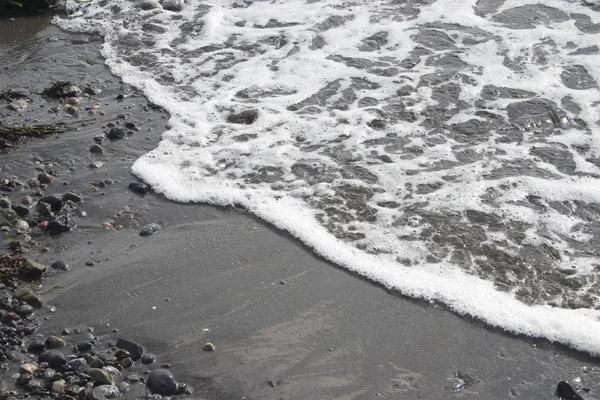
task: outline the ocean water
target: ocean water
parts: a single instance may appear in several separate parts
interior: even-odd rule
[[[454,310],[515,333],[546,338],[600,356],[600,19],[600,2],[593,0],[360,0],[271,0],[267,1],[187,0],[180,11],[168,11],[170,0],[94,0],[68,3],[69,17],[54,19],[63,29],[104,34],[103,53],[111,70],[171,113],[168,129],[158,147],[135,162],[132,172],[175,201],[238,205],[298,238],[323,257],[408,296],[442,303]]]

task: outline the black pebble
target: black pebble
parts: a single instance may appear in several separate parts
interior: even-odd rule
[[[51,265],[52,268],[55,269],[66,271],[70,269],[69,265],[64,261],[60,260],[53,262]]]
[[[141,361],[142,364],[152,364],[155,360],[155,356],[151,354],[146,354],[142,356]]]
[[[578,394],[570,384],[564,381],[562,381],[558,383],[556,392],[559,397],[564,400],[584,400],[583,397]]]
[[[141,194],[145,194],[149,192],[150,190],[150,186],[141,182],[133,182],[128,185],[129,189],[136,193]]]
[[[114,140],[123,139],[126,135],[126,130],[122,128],[117,127],[110,129],[110,130],[107,135],[108,139]]]

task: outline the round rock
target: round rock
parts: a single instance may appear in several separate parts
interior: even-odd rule
[[[51,266],[54,269],[65,271],[68,271],[70,268],[68,264],[65,261],[59,260],[52,263]]]
[[[74,358],[76,359],[72,359],[67,362],[67,367],[70,369],[79,373],[85,373],[87,369],[87,363],[85,359],[83,358]]]
[[[62,352],[55,350],[48,350],[39,355],[39,362],[46,362],[52,368],[56,369],[61,367],[66,364],[67,360]]]
[[[126,135],[126,130],[122,128],[118,127],[114,127],[108,132],[107,137],[111,140],[116,140],[123,139]]]
[[[177,387],[176,383],[171,372],[165,369],[157,369],[150,372],[147,382],[148,387],[158,394],[163,395],[169,395],[174,393]]]

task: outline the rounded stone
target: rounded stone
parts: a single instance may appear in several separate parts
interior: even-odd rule
[[[141,361],[142,364],[150,364],[154,362],[155,360],[155,356],[152,354],[146,354],[142,356]]]
[[[65,386],[65,381],[61,379],[53,382],[51,387],[51,391],[54,393],[59,393],[63,391]]]
[[[51,268],[64,271],[68,271],[70,268],[68,264],[65,261],[59,260],[57,261],[56,261],[51,264]]]
[[[31,342],[27,348],[27,352],[32,353],[38,354],[41,353],[46,350],[45,346],[43,342],[39,340],[35,340]]]
[[[165,369],[157,369],[152,371],[151,371],[146,383],[148,387],[158,394],[163,395],[169,395],[174,393],[176,389],[177,385],[175,381],[171,372]]]
[[[93,346],[92,343],[88,342],[79,342],[81,343],[77,343],[76,346],[77,351],[82,352],[86,352],[92,349]]]
[[[53,180],[53,179],[52,175],[45,173],[40,173],[37,178],[38,178],[38,181],[43,184],[48,184],[52,182]]]
[[[133,364],[133,362],[131,358],[130,357],[126,357],[120,360],[120,365],[124,368],[130,368]]]
[[[24,317],[28,316],[34,313],[34,309],[32,306],[28,305],[22,305],[18,307],[15,310],[16,313],[21,316]]]
[[[110,129],[107,135],[108,139],[114,140],[123,139],[126,135],[126,130],[122,128],[118,127],[113,127],[115,128]]]
[[[24,363],[20,365],[19,369],[19,373],[22,374],[28,374],[33,375],[38,368],[39,367],[35,364],[31,363]]]
[[[87,361],[83,358],[74,358],[76,359],[72,359],[67,362],[67,367],[70,369],[79,373],[85,373],[87,369]]]
[[[97,390],[101,392],[103,396],[107,399],[118,397],[120,393],[119,389],[114,385],[99,385],[93,390],[95,391]]]
[[[94,154],[103,154],[104,152],[104,150],[100,145],[96,144],[92,144],[89,149],[90,152]]]
[[[12,203],[10,199],[6,197],[0,197],[0,207],[3,208],[10,208]]]
[[[14,226],[16,230],[20,233],[26,233],[29,229],[30,228],[28,223],[22,220],[19,219],[14,222]]]
[[[209,342],[205,344],[203,348],[204,351],[211,352],[216,350],[216,346],[213,344]]]
[[[45,344],[46,348],[51,349],[61,348],[65,346],[66,343],[65,343],[64,339],[61,338],[56,336],[50,336],[46,339]]]
[[[39,355],[39,362],[47,362],[51,368],[59,368],[66,364],[67,360],[62,352],[55,350],[48,350]]]

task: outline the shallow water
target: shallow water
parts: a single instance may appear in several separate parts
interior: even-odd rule
[[[551,0],[542,5],[528,0],[324,1],[191,1],[179,12],[169,11],[150,1],[104,0],[69,4],[70,18],[54,21],[67,29],[104,34],[103,52],[112,71],[140,89],[171,113],[170,128],[158,148],[138,160],[132,170],[172,200],[242,205],[262,218],[292,233],[326,258],[408,295],[445,303],[453,309],[517,333],[546,337],[595,354],[600,354],[599,289],[600,177],[598,41],[600,30],[600,7],[590,2]]]

